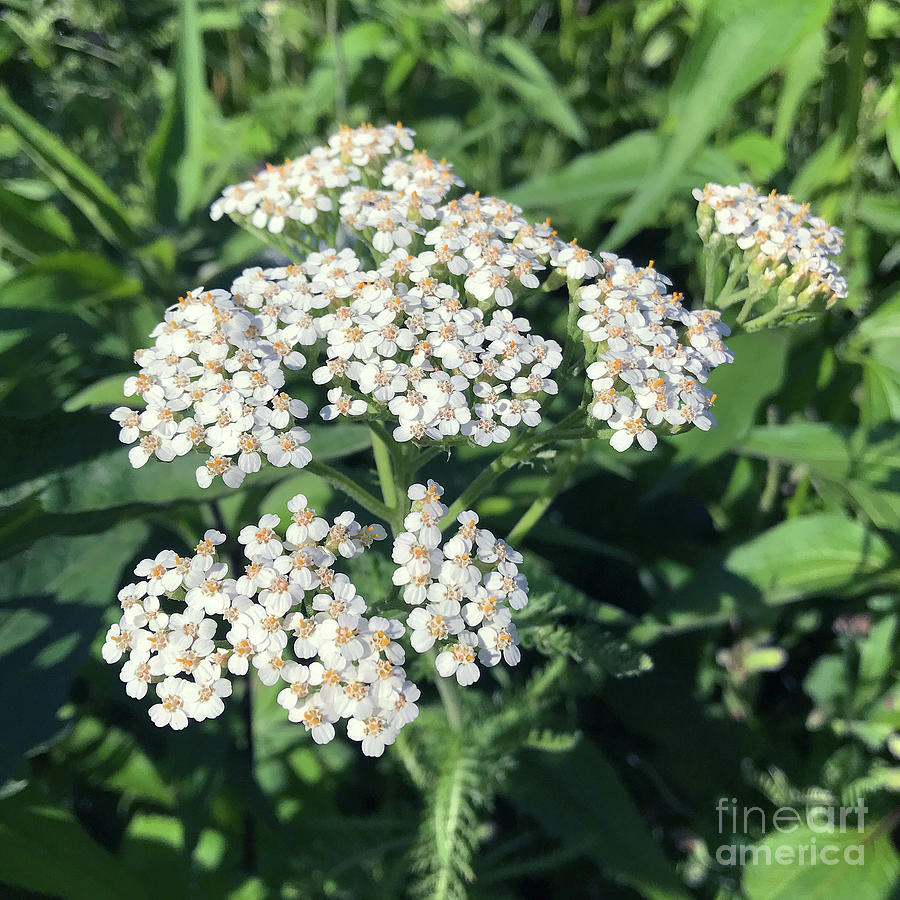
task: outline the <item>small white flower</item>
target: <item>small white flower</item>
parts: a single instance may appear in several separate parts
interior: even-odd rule
[[[437,655],[435,665],[437,672],[443,677],[455,676],[460,685],[467,686],[476,682],[480,676],[480,671],[475,661],[476,657],[478,641],[475,635],[468,631],[463,631],[457,637],[457,641],[448,648]]]
[[[135,568],[135,574],[143,578],[147,578],[147,593],[151,595],[169,594],[180,586],[182,577],[177,568],[177,558],[175,552],[171,550],[163,550],[155,558],[142,560]]]
[[[363,718],[352,718],[347,724],[347,734],[353,740],[360,741],[363,754],[370,757],[380,757],[383,753],[386,746],[392,744],[396,738],[397,730],[388,719],[379,715],[372,714]]]
[[[291,523],[288,527],[285,538],[294,545],[302,545],[308,542],[317,542],[321,540],[327,535],[329,527],[325,519],[316,516],[315,511],[307,507],[306,495],[298,494],[288,501],[287,507],[291,515]]]
[[[364,414],[367,410],[367,405],[365,401],[351,396],[338,387],[328,391],[327,396],[329,404],[321,410],[320,415],[326,422],[341,416],[356,416]]]
[[[181,678],[173,677],[168,677],[155,688],[160,702],[150,708],[149,712],[151,720],[158,727],[170,727],[174,730],[182,730],[188,726],[188,717],[185,711],[185,696],[188,682]]]
[[[463,629],[463,621],[461,616],[459,603],[454,601],[432,602],[423,607],[418,607],[412,611],[407,619],[407,624],[411,630],[410,642],[414,650],[419,653],[427,652],[437,642],[460,633]]]
[[[289,717],[291,721],[301,723],[317,744],[324,744],[329,742],[334,738],[335,732],[333,724],[339,717],[335,711],[315,697],[311,697],[301,706],[289,710]]]
[[[267,514],[260,519],[257,525],[248,525],[243,528],[238,537],[238,541],[245,546],[246,555],[250,559],[274,560],[281,555],[283,546],[274,530],[280,521],[280,517],[273,514]]]
[[[224,704],[223,699],[232,695],[232,683],[225,678],[214,678],[207,680],[201,680],[187,686],[184,692],[183,702],[185,711],[193,720],[200,721],[217,717],[224,712]]]

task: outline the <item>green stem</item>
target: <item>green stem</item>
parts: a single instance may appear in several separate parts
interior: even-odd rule
[[[715,288],[716,270],[718,263],[718,254],[714,255],[712,250],[705,245],[703,258],[704,260],[704,299],[703,304],[704,308],[709,308],[713,302],[713,297]]]
[[[445,678],[435,671],[435,683],[450,726],[456,732],[461,732],[463,728],[463,714],[456,682],[451,678]],[[433,667],[437,652],[432,648],[427,654]]]
[[[736,322],[739,325],[743,323],[747,318],[756,302],[760,299],[758,294],[751,293],[745,301],[737,317]]]
[[[744,324],[743,329],[746,332],[751,332],[759,330],[765,327],[771,322],[776,320],[782,315],[784,311],[782,307],[776,305],[774,308]],[[737,322],[741,322],[740,316]]]
[[[585,437],[584,430],[572,427],[581,423],[585,414],[583,409],[579,407],[555,425],[543,431],[524,438],[517,442],[514,447],[496,457],[468,486],[460,495],[443,521],[445,526],[449,525],[461,511],[470,508],[475,502],[493,483],[498,477],[518,463],[542,444],[571,437]]]
[[[394,478],[390,445],[387,442],[383,429],[374,422],[369,423],[375,461],[383,498],[385,505],[395,511],[398,505],[397,488]]]
[[[724,310],[741,301],[745,300],[752,291],[749,287],[738,291],[726,294],[724,293],[720,294],[715,303],[715,307],[720,310]]]
[[[313,460],[306,466],[307,470],[325,479],[328,483],[342,491],[349,497],[374,515],[387,522],[391,521],[392,512],[387,506],[368,491],[359,485],[348,476],[336,469],[318,460]]]
[[[558,468],[541,493],[524,513],[510,532],[507,539],[511,544],[515,544],[525,537],[555,500],[560,493],[565,490],[576,466],[586,451],[589,442],[582,439],[568,454],[558,454],[556,461]]]

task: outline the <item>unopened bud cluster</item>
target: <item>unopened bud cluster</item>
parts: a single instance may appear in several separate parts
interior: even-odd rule
[[[729,263],[732,276],[737,271],[746,276],[748,309],[755,307],[754,315],[768,315],[763,324],[776,324],[779,319],[817,307],[829,308],[848,295],[847,283],[835,261],[843,246],[843,232],[812,213],[809,204],[798,202],[790,195],[776,193],[762,194],[749,184],[723,186],[711,182],[703,188],[693,190],[697,204],[698,233],[715,260],[723,259]]]

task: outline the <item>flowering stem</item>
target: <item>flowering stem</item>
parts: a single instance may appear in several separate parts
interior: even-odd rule
[[[746,332],[753,332],[761,329],[780,317],[784,311],[780,305],[776,305],[774,308],[744,324],[743,329]],[[739,323],[743,320],[739,315],[738,321]]]
[[[342,491],[349,497],[374,515],[386,521],[391,521],[391,510],[368,491],[360,486],[348,476],[336,469],[318,460],[313,460],[306,466],[307,470],[325,479],[328,483]]]
[[[718,254],[714,254],[710,247],[707,244],[704,248],[703,258],[704,264],[704,307],[709,308],[713,303],[713,297],[715,290],[716,271],[718,264]]]
[[[393,468],[391,451],[387,436],[383,429],[374,422],[369,422],[373,451],[384,503],[391,512],[391,524],[394,528],[396,515],[398,508],[398,489]]]
[[[737,303],[744,300],[749,296],[752,290],[748,287],[738,291],[729,293],[724,292],[720,294],[715,303],[715,307],[721,310],[724,310]]]
[[[444,520],[445,525],[449,525],[461,511],[471,507],[499,476],[521,461],[539,445],[571,437],[587,437],[586,430],[573,427],[582,423],[584,416],[583,408],[579,407],[555,425],[541,432],[521,439],[513,448],[497,457],[474,479],[453,504]]]
[[[435,673],[435,683],[451,728],[456,732],[461,732],[463,728],[463,714],[455,681]],[[433,668],[436,652],[433,648],[427,653]]]
[[[527,534],[543,515],[559,494],[565,489],[574,469],[587,450],[589,444],[589,440],[581,440],[568,454],[558,454],[556,462],[558,466],[557,470],[544,489],[520,518],[508,535],[508,541],[512,544],[516,544]]]

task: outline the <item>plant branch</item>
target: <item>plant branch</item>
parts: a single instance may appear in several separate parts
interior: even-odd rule
[[[388,522],[391,520],[391,510],[382,502],[348,476],[331,466],[317,460],[313,460],[306,466],[307,470],[323,478],[330,484],[343,492],[349,497],[374,515]]]
[[[588,440],[582,440],[566,454],[558,454],[556,461],[558,468],[543,490],[521,517],[508,535],[508,541],[513,545],[526,536],[555,500],[567,487],[575,467],[587,450]]]
[[[472,506],[498,477],[530,455],[542,444],[573,438],[584,438],[592,434],[584,427],[574,427],[581,424],[585,414],[582,407],[579,407],[558,423],[542,431],[523,438],[516,443],[514,447],[496,457],[466,488],[451,507],[444,520],[445,526],[453,521],[458,513]]]

